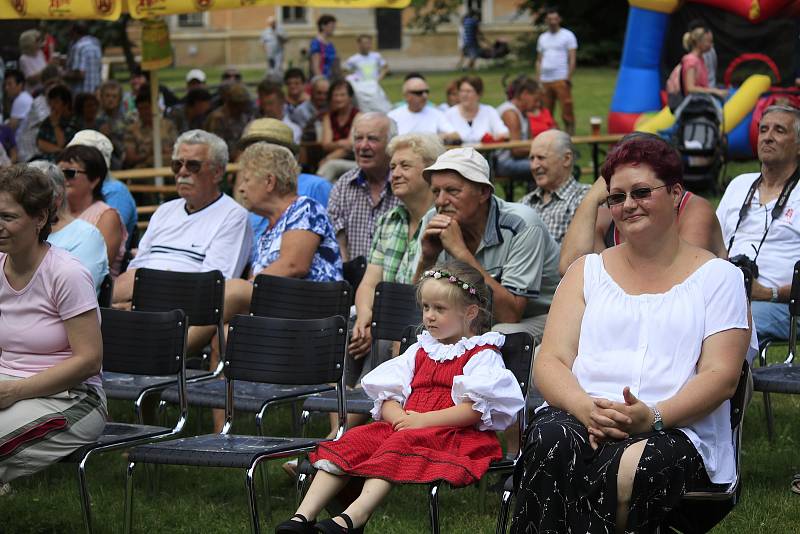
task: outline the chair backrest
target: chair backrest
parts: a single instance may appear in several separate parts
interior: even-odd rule
[[[343,277],[350,285],[354,293],[356,292],[361,281],[366,271],[367,265],[367,259],[363,256],[359,256],[343,264]]]
[[[339,382],[342,377],[347,341],[347,321],[342,315],[318,319],[290,319],[237,315],[230,322],[225,368],[225,377],[230,380],[245,380],[255,382],[304,385]]]
[[[730,417],[731,427],[734,431],[740,426],[744,413],[746,407],[748,378],[750,371],[749,365],[746,359],[743,363],[737,388],[733,396],[730,400]]]
[[[100,290],[98,294],[98,302],[99,306],[107,308],[111,307],[113,294],[114,281],[111,275],[107,274],[103,279],[100,286]]]
[[[789,314],[796,317],[800,314],[800,260],[794,266],[792,283],[791,287],[789,303]]]
[[[185,353],[187,322],[185,313],[179,309],[162,312],[125,311],[108,308],[101,308],[102,321],[101,328],[103,340],[103,371],[131,374],[152,375],[166,375],[177,374],[182,371]]]
[[[222,319],[224,296],[225,278],[219,270],[199,273],[191,273],[141,268],[135,271],[132,304],[132,311],[164,311],[179,309],[184,311],[190,326],[211,325],[218,325]]]
[[[250,308],[250,315],[265,317],[273,317],[289,319],[312,319],[336,316],[348,317],[353,294],[350,284],[346,281],[330,282],[319,282],[267,275],[258,275],[255,279]]]
[[[389,282],[381,282],[376,286],[373,304],[373,312],[371,328],[371,333],[373,340],[381,339],[386,340],[399,341],[409,325],[419,325],[422,321],[422,314],[416,299],[416,286],[412,285]]]

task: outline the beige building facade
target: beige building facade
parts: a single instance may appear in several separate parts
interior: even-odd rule
[[[266,61],[260,38],[269,16],[275,16],[289,38],[285,54],[286,64],[307,69],[306,52],[310,40],[316,33],[316,19],[327,12],[338,18],[334,41],[340,57],[345,59],[356,51],[356,37],[362,33],[375,36],[376,47],[390,63],[402,69],[429,70],[453,64],[454,58],[459,58],[458,39],[460,15],[453,15],[453,22],[442,25],[430,34],[408,26],[414,15],[413,7],[402,10],[384,9],[335,9],[287,6],[274,6],[210,12],[170,17],[171,39],[174,47],[176,66],[247,65],[259,65]],[[518,13],[518,0],[471,0],[469,5],[482,13],[482,31],[490,42],[501,37],[512,41],[516,36],[531,30],[530,16]]]

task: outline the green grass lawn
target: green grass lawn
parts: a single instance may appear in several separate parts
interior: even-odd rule
[[[745,416],[742,461],[743,492],[741,502],[714,532],[746,534],[765,532],[772,534],[794,534],[800,530],[800,498],[788,490],[790,475],[800,471],[800,419],[800,397],[773,395],[776,420],[776,439],[772,444],[767,440],[760,394],[756,395]],[[141,468],[137,470],[134,515],[135,532],[218,533],[249,532],[249,524],[243,472],[237,470],[171,467],[159,469],[157,478]],[[0,534],[78,533],[82,528],[74,466],[58,464],[36,476],[13,482],[13,494],[0,498]],[[125,457],[119,451],[91,459],[88,470],[97,533],[121,533],[123,512]],[[485,513],[479,512],[477,488],[443,491],[440,498],[442,533],[493,533],[499,501],[498,494],[489,494]],[[368,531],[390,534],[427,532],[428,525],[425,487],[408,486],[397,489],[371,520]],[[588,133],[589,116],[606,116],[613,89],[615,70],[579,68],[575,80],[575,99],[579,134]],[[294,486],[275,461],[269,464],[273,514],[269,527],[294,513]],[[494,104],[501,102],[501,70],[481,71],[486,87],[485,103]],[[265,426],[268,432],[280,435],[289,431],[289,413],[284,407],[270,416]],[[428,76],[434,99],[441,98],[445,84],[459,73],[433,73]],[[211,431],[208,413],[192,411],[187,431],[193,433]],[[393,100],[399,100],[402,76],[396,74],[385,82],[386,91]],[[172,86],[181,87],[185,69],[163,71],[163,79]],[[131,411],[126,403],[112,402],[112,416],[117,420],[129,420]],[[252,416],[240,414],[236,428],[241,433],[255,432]],[[757,162],[742,162],[728,166],[729,175],[756,169]],[[312,435],[324,434],[325,420],[316,420],[312,426]],[[244,72],[246,81],[257,81],[261,72]],[[208,69],[210,80],[219,79],[219,69]],[[266,501],[262,493],[260,501],[263,510]]]

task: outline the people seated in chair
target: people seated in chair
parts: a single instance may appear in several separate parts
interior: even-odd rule
[[[403,97],[406,104],[389,111],[388,116],[397,123],[398,134],[403,135],[411,133],[429,133],[438,135],[444,143],[457,144],[461,141],[454,128],[444,116],[444,112],[428,104],[430,90],[427,82],[420,74],[407,77],[403,85]]]
[[[239,277],[243,274],[251,249],[252,235],[249,227],[247,211],[218,189],[228,161],[228,153],[226,143],[217,136],[202,130],[190,130],[179,137],[175,144],[171,166],[175,175],[177,192],[180,198],[162,204],[151,217],[148,227],[139,244],[138,252],[124,273],[116,280],[113,297],[115,306],[123,306],[131,300],[136,268],[146,268],[187,272],[204,272],[218,270],[228,279]]]
[[[500,350],[505,340],[503,334],[486,331],[491,323],[487,308],[489,291],[481,272],[461,262],[438,264],[423,274],[418,289],[425,330],[405,353],[384,363],[364,377],[362,385],[374,403],[372,415],[376,422],[349,430],[337,440],[322,442],[309,458],[318,471],[295,515],[277,526],[275,534],[361,532],[372,514],[395,484],[426,483],[443,480],[456,487],[476,483],[487,470],[490,463],[503,457],[495,432],[509,427],[525,403],[514,374],[505,368]],[[317,522],[318,513],[355,477],[365,479],[361,493],[342,513],[332,518]]]
[[[519,201],[529,206],[537,212],[557,243],[561,243],[577,208],[590,189],[589,184],[581,184],[574,178],[572,173],[575,162],[575,151],[569,135],[565,132],[557,130],[549,130],[538,135],[531,143],[529,165],[535,185],[534,190]]]
[[[105,428],[106,402],[101,383],[102,345],[97,298],[91,276],[78,260],[65,251],[46,242],[55,215],[52,181],[39,170],[22,164],[0,170],[0,211],[3,223],[0,235],[0,309],[2,313],[0,324],[0,486],[3,494],[8,493],[8,483],[19,477],[31,475],[97,439]]]
[[[70,212],[66,197],[66,181],[63,173],[59,167],[53,163],[41,160],[37,160],[27,164],[41,171],[50,179],[54,193],[53,202],[57,220],[52,225],[47,240],[50,244],[65,250],[75,257],[90,273],[96,290],[99,295],[103,280],[109,271],[105,240],[99,230],[93,225],[81,219],[74,217]]]
[[[624,242],[624,236],[617,228],[616,223],[606,205],[607,187],[604,179],[600,178],[594,184],[576,210],[562,243],[558,270],[563,274],[574,261],[585,254],[597,253]],[[720,257],[725,257],[725,249],[720,228],[720,222],[715,215],[713,208],[707,200],[682,188],[683,196],[677,210],[678,217],[677,221],[679,233],[682,239],[691,244],[707,250]],[[635,133],[628,136],[623,140],[638,137],[648,137],[652,134]]]
[[[614,147],[602,169],[608,189],[606,204],[626,242],[601,253],[585,255],[573,263],[560,284],[549,313],[542,346],[534,364],[535,383],[547,402],[538,408],[526,433],[522,456],[516,474],[518,496],[510,532],[651,532],[675,508],[685,491],[733,481],[737,471],[731,430],[729,400],[734,394],[748,349],[755,350],[742,271],[732,264],[682,239],[677,222],[677,210],[683,197],[681,158],[665,141],[649,136],[629,139]]]
[[[788,305],[794,269],[800,247],[800,189],[795,187],[800,177],[800,111],[792,107],[775,105],[766,108],[759,124],[757,151],[761,166],[760,173],[749,173],[738,176],[729,184],[719,204],[717,211],[729,259],[739,264],[744,256],[758,266],[752,284],[752,313],[760,344],[771,339],[786,340],[789,335],[789,314]]]
[[[368,255],[378,218],[398,205],[400,201],[391,193],[390,179],[389,158],[386,152],[387,145],[396,134],[396,124],[383,113],[369,112],[361,115],[353,121],[352,136],[357,167],[342,175],[332,189],[328,206],[328,210],[344,262],[359,257]]]

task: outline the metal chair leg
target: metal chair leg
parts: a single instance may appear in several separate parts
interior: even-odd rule
[[[261,466],[261,474],[262,482],[266,505],[266,510],[267,520],[271,522],[271,505],[269,481],[268,464],[267,462],[264,462],[260,464]]]
[[[124,515],[124,534],[130,534],[132,525],[133,486],[133,473],[135,465],[135,462],[129,462],[126,472],[126,487]]]
[[[439,534],[439,524],[438,501],[439,482],[435,482],[430,485],[429,492],[429,511],[431,531],[432,534]]]
[[[252,534],[260,534],[260,525],[257,507],[257,496],[256,496],[254,479],[258,463],[250,466],[246,473],[245,483],[248,493],[249,506],[251,517],[251,530]]]
[[[512,496],[512,492],[506,490],[503,493],[501,499],[501,506],[498,515],[498,521],[496,529],[496,534],[505,534],[507,529],[508,515],[511,500]]]
[[[772,408],[771,403],[770,393],[765,391],[763,394],[764,403],[767,426],[768,438],[771,443],[774,439],[774,420]]]
[[[82,513],[86,534],[92,534],[91,507],[91,502],[86,481],[85,466],[89,456],[86,454],[78,464],[78,481]]]

